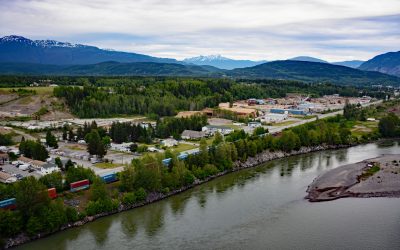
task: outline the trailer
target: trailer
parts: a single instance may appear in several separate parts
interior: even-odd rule
[[[90,183],[88,179],[84,179],[86,180],[77,181],[77,182],[70,183],[70,191],[72,192],[76,192],[81,190],[88,189],[90,185]]]
[[[8,209],[12,210],[16,208],[16,200],[15,198],[12,198],[8,199],[0,201],[0,208],[3,209]]]
[[[118,179],[116,173],[109,173],[111,174],[107,174],[99,177],[104,181],[104,182],[108,184],[108,183],[112,183],[113,182],[118,181]]]
[[[48,189],[48,196],[52,199],[58,198],[57,197],[57,193],[56,188],[52,188]]]

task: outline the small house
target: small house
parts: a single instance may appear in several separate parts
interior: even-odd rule
[[[178,141],[172,138],[167,138],[169,139],[166,139],[162,141],[161,140],[161,145],[167,147],[171,147],[176,146],[178,145]]]
[[[45,164],[41,166],[39,171],[42,175],[46,175],[60,170],[56,164],[52,163],[45,163]]]

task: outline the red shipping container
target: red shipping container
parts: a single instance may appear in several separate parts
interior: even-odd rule
[[[89,185],[89,180],[87,179],[79,181],[72,183],[70,183],[70,188],[75,188],[83,186]]]
[[[51,199],[55,199],[57,196],[56,188],[51,188],[49,189],[48,190],[48,194]]]

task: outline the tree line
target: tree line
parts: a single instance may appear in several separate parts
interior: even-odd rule
[[[339,94],[345,96],[358,96],[367,94],[374,97],[381,97],[386,95],[386,91],[369,88],[346,87],[327,84],[312,84],[293,81],[275,80],[260,80],[256,81],[246,80],[216,79],[186,78],[149,78],[92,78],[79,82],[80,86],[59,86],[54,89],[54,95],[65,99],[72,112],[80,117],[110,117],[123,114],[136,114],[147,115],[153,118],[175,115],[178,111],[187,110],[200,110],[207,107],[215,107],[221,102],[231,102],[235,100],[253,98],[277,98],[286,96],[286,93],[301,93],[315,97],[330,94]]]

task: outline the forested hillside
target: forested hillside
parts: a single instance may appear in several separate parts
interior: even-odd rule
[[[54,89],[54,96],[65,99],[73,113],[80,117],[108,117],[121,114],[138,114],[154,116],[171,116],[182,110],[200,110],[206,107],[215,107],[221,102],[227,102],[240,99],[278,97],[283,97],[288,93],[297,92],[316,96],[339,93],[344,96],[355,96],[367,94],[374,96],[382,97],[384,93],[351,87],[343,87],[326,84],[310,84],[292,81],[266,80],[250,81],[246,80],[236,81],[228,79],[205,79],[183,78],[79,78],[74,78],[76,82],[85,86],[60,86]]]

